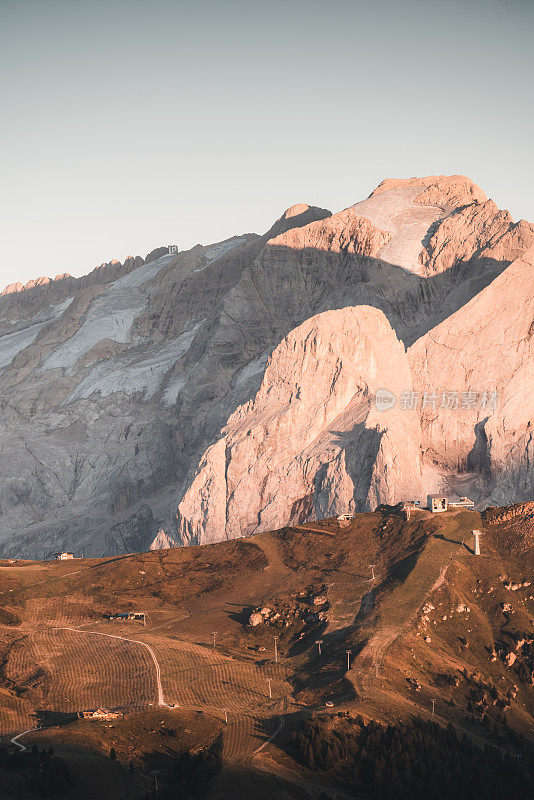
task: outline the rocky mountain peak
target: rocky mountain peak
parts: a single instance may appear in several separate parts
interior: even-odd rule
[[[448,176],[442,175],[419,178],[401,179],[387,179],[381,182],[377,188],[371,193],[370,198],[384,193],[400,189],[414,188],[419,190],[413,201],[425,205],[436,205],[444,208],[454,206],[460,206],[472,203],[483,203],[488,199],[485,193],[472,180],[465,176],[459,175]]]
[[[282,216],[282,219],[288,219],[295,216],[301,215],[310,210],[310,206],[304,203],[300,203],[292,206],[287,209]]]
[[[331,216],[331,212],[325,209],[301,203],[288,207],[267,233],[266,237],[270,239],[275,237],[293,228],[302,227],[316,221],[324,219]]]
[[[369,197],[335,213],[303,203],[289,207],[265,235],[246,234],[172,255],[162,246],[147,255],[108,263],[83,278],[36,281],[26,291],[15,290],[0,297],[0,445],[4,458],[0,488],[0,555],[47,556],[62,547],[93,555],[223,538],[343,511],[368,508],[437,491],[471,495],[479,504],[531,499],[534,476],[531,424],[534,414],[531,397],[534,330],[532,263],[534,224],[514,221],[465,176],[433,176],[383,182]],[[380,413],[374,398],[384,389],[393,395],[393,406]],[[490,407],[491,391],[501,399]]]
[[[43,286],[44,286],[52,282],[62,281],[61,280],[73,277],[68,273],[62,273],[64,274],[59,274],[52,278],[45,276],[41,276],[30,280],[24,284],[20,282],[12,283],[8,285],[0,292],[0,296],[13,294]]]

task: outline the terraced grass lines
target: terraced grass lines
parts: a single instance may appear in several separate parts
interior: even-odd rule
[[[229,717],[228,722],[224,728],[224,739],[223,756],[226,761],[231,763],[241,760],[244,754],[250,753],[253,749],[252,745],[254,740],[254,728],[255,722],[254,718],[249,715],[240,715],[233,717]]]
[[[49,710],[69,712],[102,706],[115,708],[146,705],[157,697],[154,667],[149,655],[143,648],[134,643],[62,629],[45,628],[34,632],[22,640],[8,663],[7,677],[17,682],[28,681],[28,677],[42,671],[47,676],[35,690],[40,692],[43,706]]]
[[[224,728],[224,744],[223,757],[229,763],[242,762],[251,758],[257,751],[261,750],[274,735],[279,731],[282,718],[275,715],[268,717],[255,717],[251,715],[237,715],[229,718],[228,724]]]
[[[4,652],[5,663],[3,669],[3,676],[14,691],[41,695],[47,691],[50,678],[49,674],[38,639],[31,632],[21,633],[7,646]]]
[[[94,622],[91,614],[93,602],[93,598],[82,595],[73,594],[59,599],[56,597],[31,599],[26,602],[24,617],[26,625],[30,627],[41,627],[45,625],[57,627],[66,626],[77,626]]]
[[[35,718],[32,713],[32,705],[25,699],[10,695],[6,692],[0,693],[0,737],[8,737],[22,730],[27,730],[35,725]]]
[[[228,712],[239,712],[248,713],[266,708],[282,698],[288,698],[291,691],[290,685],[253,664],[235,661],[214,649],[176,640],[150,641],[161,666],[162,680],[165,697],[169,703],[175,703],[185,708],[202,708],[216,712],[226,708]],[[271,697],[269,697],[269,677],[271,681]],[[276,666],[274,672],[281,672]]]

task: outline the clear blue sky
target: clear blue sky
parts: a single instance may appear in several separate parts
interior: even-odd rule
[[[248,231],[264,232],[288,205],[302,201],[338,210],[366,196],[383,178],[443,173],[466,173],[515,218],[534,219],[533,108],[532,104],[534,0],[271,0],[195,0],[0,0],[1,168],[0,249],[0,284],[64,272],[81,275],[103,261],[148,252],[152,247],[173,242],[184,248]]]

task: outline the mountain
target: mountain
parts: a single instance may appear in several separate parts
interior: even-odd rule
[[[307,518],[320,518],[374,503],[394,501],[397,496],[418,497],[424,492],[419,444],[421,437],[419,420],[397,408],[386,416],[375,410],[372,397],[386,382],[395,393],[412,386],[409,365],[404,348],[382,312],[366,305],[319,313],[293,330],[276,348],[267,363],[260,387],[255,397],[232,413],[218,440],[205,451],[197,471],[177,509],[180,542],[212,542],[274,527],[279,519],[297,522]]]
[[[60,548],[96,555],[138,551],[164,545],[211,542],[351,510],[363,510],[440,490],[470,495],[480,506],[533,498],[532,439],[532,367],[534,226],[524,221],[516,223],[469,179],[459,175],[384,181],[368,198],[336,214],[303,203],[290,207],[264,235],[247,234],[175,254],[160,247],[147,256],[103,265],[83,278],[38,279],[25,287],[11,286],[0,298],[0,449],[3,467],[0,488],[0,553],[48,558]],[[380,412],[374,400],[379,389],[393,393],[396,403]]]

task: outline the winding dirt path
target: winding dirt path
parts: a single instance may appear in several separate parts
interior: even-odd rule
[[[54,630],[63,630],[86,635],[92,635],[105,637],[124,641],[137,644],[147,649],[154,664],[156,676],[156,681],[158,696],[158,706],[169,707],[165,700],[161,680],[161,669],[156,656],[152,648],[147,644],[141,641],[117,635],[91,631],[86,631],[70,627],[55,627]],[[39,728],[33,727],[16,735],[10,739],[11,743],[18,747],[23,753],[27,748],[18,740],[34,731],[39,730]]]
[[[388,648],[394,643],[413,622],[425,601],[443,585],[449,568],[463,547],[463,542],[468,535],[469,526],[464,522],[465,530],[459,518],[456,527],[447,534],[461,537],[458,539],[435,536],[428,541],[408,576],[382,603],[380,611],[385,621],[377,632],[373,635],[354,661],[351,669],[347,676],[353,683],[360,695],[370,689],[369,681],[374,672],[380,665]],[[436,577],[438,566],[439,572]]]
[[[87,631],[69,627],[56,627],[55,630],[65,630],[86,635],[92,635],[116,639],[140,645],[148,651],[154,664],[156,676],[156,681],[158,697],[158,706],[169,707],[165,700],[161,680],[161,669],[158,661],[153,649],[147,643],[118,635],[114,634],[110,634],[94,631]]]
[[[26,751],[26,746],[19,742],[19,739],[28,734],[39,729],[34,727],[18,734],[11,738],[10,742],[20,748],[21,752]]]
[[[50,630],[60,631],[111,640],[117,640],[140,646],[147,651],[154,667],[157,690],[157,705],[162,708],[206,711],[226,721],[225,748],[225,759],[234,764],[248,762],[270,742],[283,727],[283,712],[287,707],[289,699],[281,675],[277,678],[262,670],[251,670],[247,680],[248,669],[230,658],[198,644],[186,642],[174,642],[176,652],[184,659],[180,669],[189,675],[176,698],[177,703],[167,702],[163,688],[166,672],[162,673],[161,663],[166,663],[168,653],[158,656],[152,646],[144,641],[116,634],[85,630],[70,626],[51,626]],[[10,741],[23,751],[28,748],[18,740],[41,728],[33,727],[15,735]],[[281,682],[276,695],[270,700],[267,687],[267,679]],[[187,688],[193,674],[196,691],[192,694]],[[177,691],[171,685],[165,688],[173,696]],[[235,684],[238,697],[233,697],[232,688]]]

